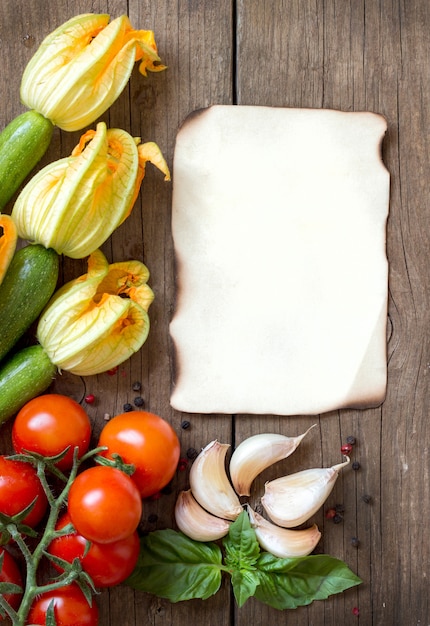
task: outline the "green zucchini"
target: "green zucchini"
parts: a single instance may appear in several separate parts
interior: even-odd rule
[[[2,364],[0,368],[0,425],[15,414],[28,401],[47,390],[57,373],[57,367],[53,365],[43,348],[37,344],[20,350]]]
[[[52,122],[32,109],[18,116],[8,124],[0,134],[0,211],[3,209],[45,153],[51,141],[54,126]]]
[[[54,250],[46,248],[40,244],[30,244],[16,251],[10,263],[0,287],[0,362],[37,318],[51,297],[57,284],[59,269],[59,256]]]

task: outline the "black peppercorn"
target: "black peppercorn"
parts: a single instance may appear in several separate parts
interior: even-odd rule
[[[190,426],[190,422],[187,420],[185,420],[181,422],[181,428],[185,430],[189,428]]]
[[[123,406],[124,413],[125,412],[129,412],[133,410],[133,406],[129,403],[125,403]]]
[[[367,504],[370,504],[372,499],[370,495],[369,495],[366,494],[361,497],[362,501]]]
[[[348,436],[346,440],[347,443],[351,445],[355,445],[356,443],[356,438],[353,436]]]
[[[358,461],[354,461],[351,466],[354,471],[359,470],[361,466],[359,462]]]
[[[134,398],[134,405],[137,407],[143,407],[144,405],[144,400],[141,396],[137,396],[139,397]]]
[[[351,545],[354,547],[358,548],[360,543],[358,538],[356,537],[352,537],[351,540]]]
[[[336,525],[337,524],[341,523],[343,519],[342,515],[338,514],[337,514],[333,517],[333,521]]]
[[[196,449],[191,447],[187,450],[186,454],[189,459],[195,459],[198,455],[198,453]]]
[[[140,391],[142,386],[140,382],[139,381],[135,381],[132,386],[133,391]]]

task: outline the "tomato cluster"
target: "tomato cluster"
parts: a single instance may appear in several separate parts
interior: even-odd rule
[[[66,507],[59,514],[55,527],[56,535],[46,548],[55,568],[60,572],[78,559],[83,570],[88,574],[96,588],[110,587],[121,583],[132,573],[139,555],[140,543],[137,530],[142,514],[144,499],[157,493],[171,481],[178,465],[180,450],[179,440],[173,429],[163,418],[145,411],[131,411],[114,417],[103,427],[98,443],[99,455],[90,466],[85,463],[70,483]],[[82,406],[70,398],[59,394],[46,394],[33,399],[19,411],[12,428],[12,443],[16,453],[41,455],[57,468],[64,477],[74,466],[76,454],[79,459],[88,452],[92,433],[90,420]],[[23,460],[13,460],[0,455],[0,513],[14,517],[29,506],[29,512],[20,522],[33,528],[38,526],[47,514],[48,502],[46,492],[33,465]],[[74,583],[47,593],[42,593],[34,600],[28,617],[31,624],[45,624],[47,610],[53,601],[56,622],[65,626],[76,623],[93,626],[98,622],[98,611],[96,603],[90,604],[78,585]],[[10,569],[10,554],[5,551],[3,563],[4,576]],[[70,524],[70,532],[62,530]],[[20,600],[16,594],[11,601]]]

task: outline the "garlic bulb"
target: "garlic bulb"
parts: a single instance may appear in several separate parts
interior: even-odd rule
[[[229,520],[235,520],[243,510],[238,497],[233,488],[227,476],[225,465],[225,457],[230,444],[219,443],[216,439],[207,445],[200,453],[194,461],[191,467],[189,476],[190,486],[193,495],[199,504],[206,510],[214,515]]]
[[[286,458],[294,452],[302,440],[315,424],[304,433],[295,437],[291,437],[280,434],[266,433],[259,434],[249,437],[240,443],[233,453],[230,462],[229,469],[232,482],[237,493],[241,496],[249,496],[251,485],[256,476],[268,467],[276,462]]]
[[[263,549],[280,558],[288,558],[305,556],[311,553],[318,543],[321,537],[321,533],[316,524],[306,529],[300,530],[293,530],[280,527],[268,521],[248,506],[247,508],[251,524],[255,531],[259,544]]]
[[[349,456],[346,461],[329,468],[318,468],[305,470],[267,482],[265,486],[265,493],[260,500],[267,514],[272,521],[285,528],[292,528],[305,522],[321,507],[331,492],[337,479],[340,470],[350,462]]]
[[[228,533],[231,522],[212,515],[202,508],[193,496],[190,490],[185,491],[181,491],[178,496],[175,507],[175,517],[178,528],[189,537],[197,541],[214,541],[223,537]]]

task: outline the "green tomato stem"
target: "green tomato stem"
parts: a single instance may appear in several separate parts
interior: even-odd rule
[[[40,562],[52,540],[61,535],[63,531],[56,531],[55,527],[61,510],[66,503],[69,490],[76,477],[79,468],[82,462],[95,455],[100,449],[88,452],[83,458],[78,458],[79,449],[75,447],[73,465],[68,478],[63,475],[66,482],[59,495],[55,497],[47,481],[46,474],[47,464],[41,459],[37,458],[37,472],[48,500],[50,510],[42,536],[33,552],[29,549],[23,537],[14,524],[8,525],[8,530],[24,557],[26,564],[26,578],[24,591],[18,611],[14,611],[2,598],[0,604],[8,614],[12,622],[12,626],[25,626],[31,606],[35,598],[42,593],[60,588],[69,584],[78,578],[80,571],[73,570],[51,582],[44,585],[37,585],[37,573]]]
[[[4,598],[1,594],[0,596],[0,606],[6,613],[12,622],[13,623],[15,623],[14,620],[17,619],[17,614],[16,612]]]

